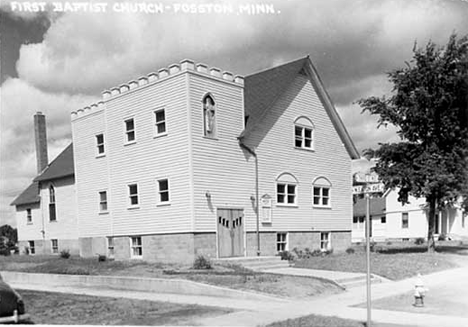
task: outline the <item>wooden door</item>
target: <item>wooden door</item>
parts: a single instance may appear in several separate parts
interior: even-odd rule
[[[243,240],[243,209],[217,209],[217,219],[218,241],[218,245],[219,257],[227,257],[242,256],[244,251]]]

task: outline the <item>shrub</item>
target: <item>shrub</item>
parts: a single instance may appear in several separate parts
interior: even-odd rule
[[[420,237],[416,239],[415,242],[416,245],[420,245],[424,244],[425,240],[424,238]]]
[[[209,259],[204,257],[203,255],[199,255],[195,260],[193,266],[194,269],[212,269],[212,267],[211,263]]]
[[[68,250],[62,250],[60,253],[60,257],[64,259],[68,259],[70,256],[70,251]]]
[[[30,254],[30,250],[29,247],[25,247],[24,250],[24,252],[22,252],[26,255],[29,255]]]
[[[351,247],[349,247],[346,249],[346,253],[349,254],[354,254],[355,253],[355,249]]]
[[[105,262],[107,259],[106,255],[104,255],[98,254],[98,262]]]
[[[391,241],[387,241],[386,245],[390,246],[391,244],[392,246],[392,242]]]
[[[294,260],[294,256],[291,252],[287,251],[281,251],[279,254],[281,258],[281,260],[295,261]]]

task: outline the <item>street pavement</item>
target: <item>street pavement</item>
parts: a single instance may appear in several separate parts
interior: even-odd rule
[[[79,286],[70,287],[49,285],[25,284],[18,283],[11,285],[15,288],[100,296],[117,297],[158,301],[167,301],[177,303],[188,303],[236,309],[238,311],[225,315],[197,320],[196,325],[209,326],[261,326],[278,321],[292,319],[311,314],[327,316],[333,316],[365,322],[367,315],[366,308],[352,307],[366,302],[366,286],[352,288],[342,293],[323,297],[319,295],[309,299],[280,301],[272,299],[271,301],[266,298],[262,301],[254,300],[239,300],[228,298],[174,294],[163,294],[152,292],[133,291]],[[372,323],[433,327],[447,327],[468,326],[468,317],[441,315],[372,309]],[[468,267],[463,267],[422,276],[428,288],[444,287],[456,293],[468,293]],[[414,287],[415,277],[401,281],[373,284],[371,290],[373,300],[384,298],[412,291]]]

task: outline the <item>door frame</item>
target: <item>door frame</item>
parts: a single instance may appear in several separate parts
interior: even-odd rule
[[[246,257],[246,234],[245,221],[246,223],[245,214],[245,208],[241,206],[218,206],[215,208],[215,212],[216,234],[216,253],[217,259],[221,259],[220,255],[219,242],[218,221],[218,209],[225,210],[242,210],[243,216],[243,231],[242,233],[243,241],[242,243],[243,249],[241,257]]]

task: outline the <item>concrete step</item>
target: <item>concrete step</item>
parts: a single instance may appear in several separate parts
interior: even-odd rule
[[[347,289],[354,287],[364,286],[367,283],[366,276],[361,276],[363,277],[356,277],[338,280],[336,280],[337,283]],[[371,276],[371,284],[375,284],[380,283],[383,281],[379,278],[374,276]]]

